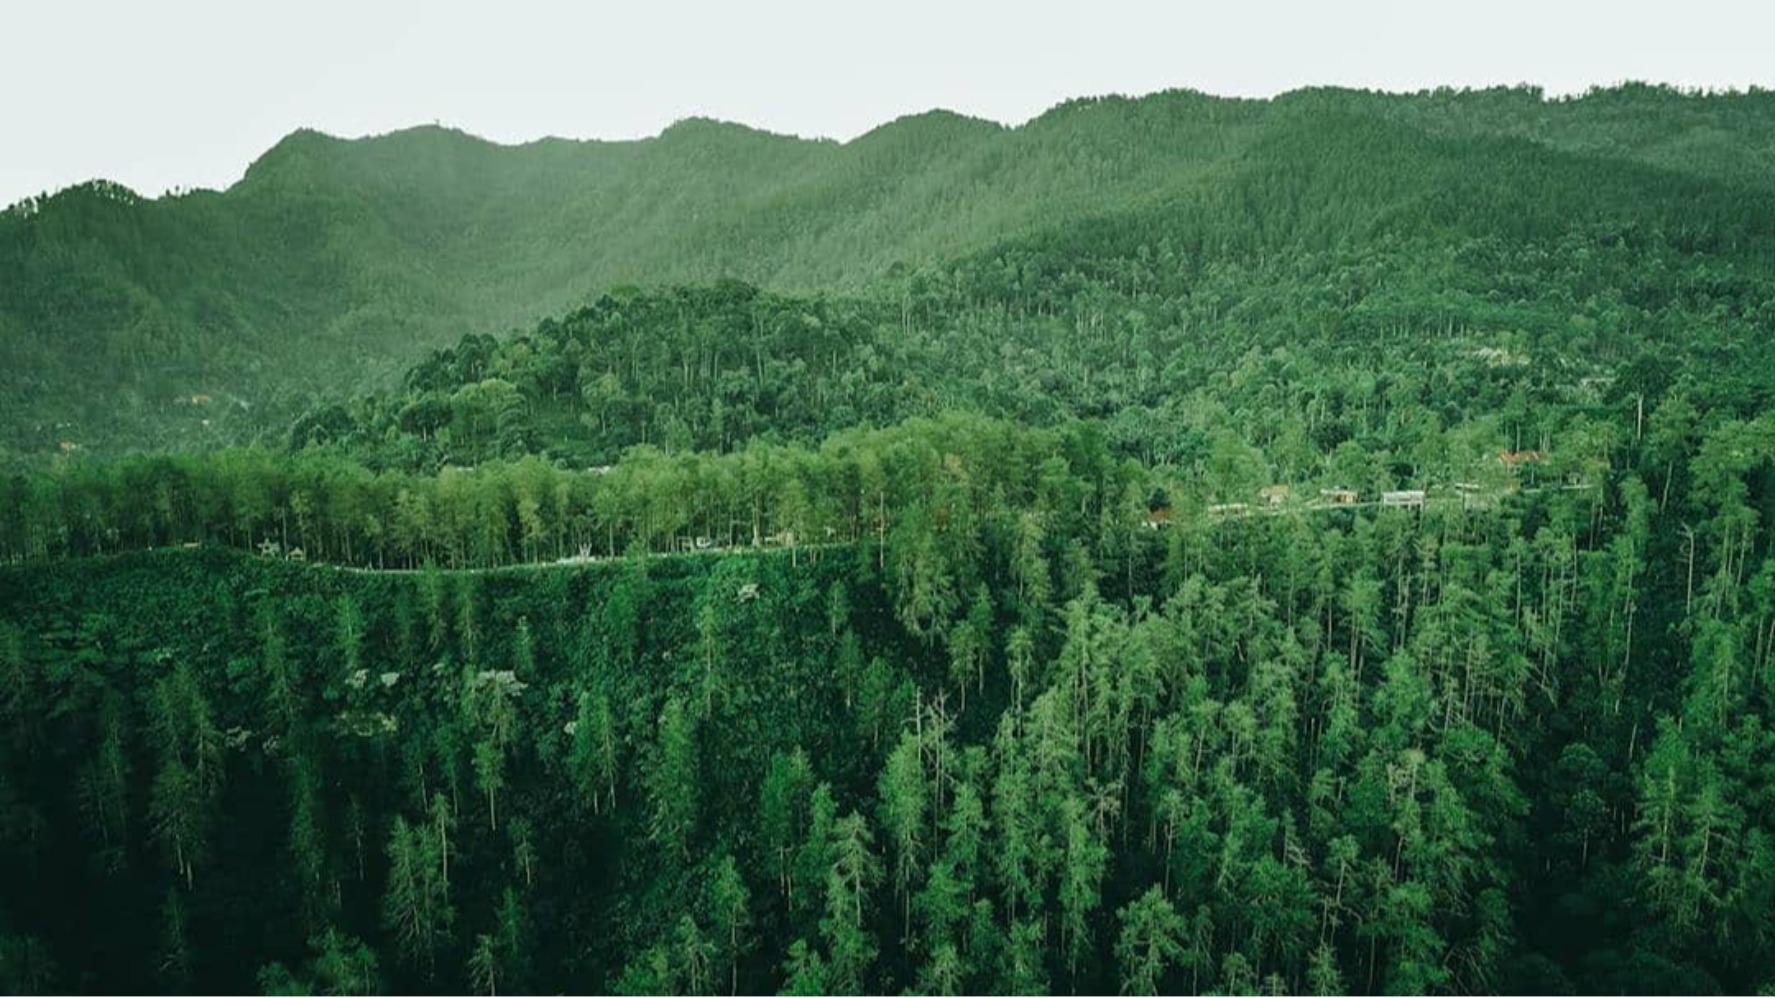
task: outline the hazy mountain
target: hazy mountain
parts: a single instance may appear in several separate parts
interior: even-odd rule
[[[87,184],[0,214],[0,414],[18,450],[215,443],[284,421],[312,395],[355,391],[462,333],[510,330],[582,302],[615,285],[738,277],[778,291],[864,290],[900,266],[928,270],[1008,241],[1061,231],[1067,257],[1093,250],[1077,225],[1108,218],[1117,248],[1170,237],[1206,255],[1405,236],[1461,240],[1492,232],[1518,238],[1597,223],[1690,234],[1710,252],[1738,252],[1758,235],[1775,119],[1769,95],[1694,96],[1635,86],[1552,103],[1531,90],[1398,96],[1307,90],[1265,102],[1214,98],[1186,92],[1068,102],[1015,129],[937,111],[894,121],[848,143],[797,139],[701,119],[682,121],[654,138],[625,142],[547,140],[508,147],[432,126],[350,142],[303,130],[276,144],[231,189],[144,200],[115,185]]]

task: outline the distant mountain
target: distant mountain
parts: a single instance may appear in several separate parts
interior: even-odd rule
[[[230,190],[145,199],[112,184],[86,184],[0,213],[0,444],[20,452],[206,445],[282,429],[313,398],[354,394],[463,334],[523,328],[621,285],[702,282],[733,276],[775,291],[870,293],[913,271],[939,275],[955,262],[990,260],[1003,246],[1063,268],[1170,243],[1196,257],[1277,254],[1394,239],[1460,244],[1475,239],[1556,240],[1563,231],[1645,234],[1740,267],[1766,267],[1775,193],[1775,97],[1764,94],[1702,96],[1637,85],[1554,102],[1529,89],[1396,96],[1316,89],[1259,102],[1181,93],[1071,101],[1016,129],[940,112],[900,119],[848,143],[796,139],[699,118],[680,122],[653,138],[629,142],[547,140],[508,147],[432,126],[352,142],[302,130],[277,143]]]

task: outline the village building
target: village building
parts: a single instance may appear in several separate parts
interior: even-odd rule
[[[1407,508],[1423,507],[1427,498],[1424,490],[1396,490],[1383,492],[1381,498],[1382,507]]]

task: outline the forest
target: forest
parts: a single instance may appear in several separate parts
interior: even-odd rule
[[[12,360],[0,479],[0,991],[166,993],[1761,993],[1775,986],[1775,414],[1775,189],[1758,166],[1775,146],[1775,108],[1762,93],[1709,95],[1632,85],[1559,101],[1528,90],[1385,95],[1313,90],[1252,102],[1181,93],[1070,103],[1016,130],[931,114],[839,146],[692,120],[643,143],[502,148],[430,129],[357,143],[292,135],[231,190],[148,201],[109,187],[66,192],[0,215],[0,340]],[[227,262],[275,216],[328,246]],[[74,328],[142,361],[87,380]],[[620,236],[560,238],[563,220],[611,219]]]

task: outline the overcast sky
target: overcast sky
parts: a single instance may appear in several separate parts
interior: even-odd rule
[[[708,115],[783,132],[848,139],[903,114],[941,107],[1013,124],[1069,97],[1187,87],[1220,94],[1264,96],[1306,85],[1334,84],[1394,90],[1530,82],[1562,94],[1631,78],[1707,87],[1775,86],[1775,4],[1745,0],[1469,0],[1215,0],[1108,0],[1062,5],[1039,0],[838,0],[558,2],[307,0],[272,4],[251,0],[0,0],[0,203],[100,176],[154,195],[170,186],[225,187],[279,137],[302,125],[352,137],[437,121],[507,143],[545,136],[620,138],[650,135],[684,115]]]

